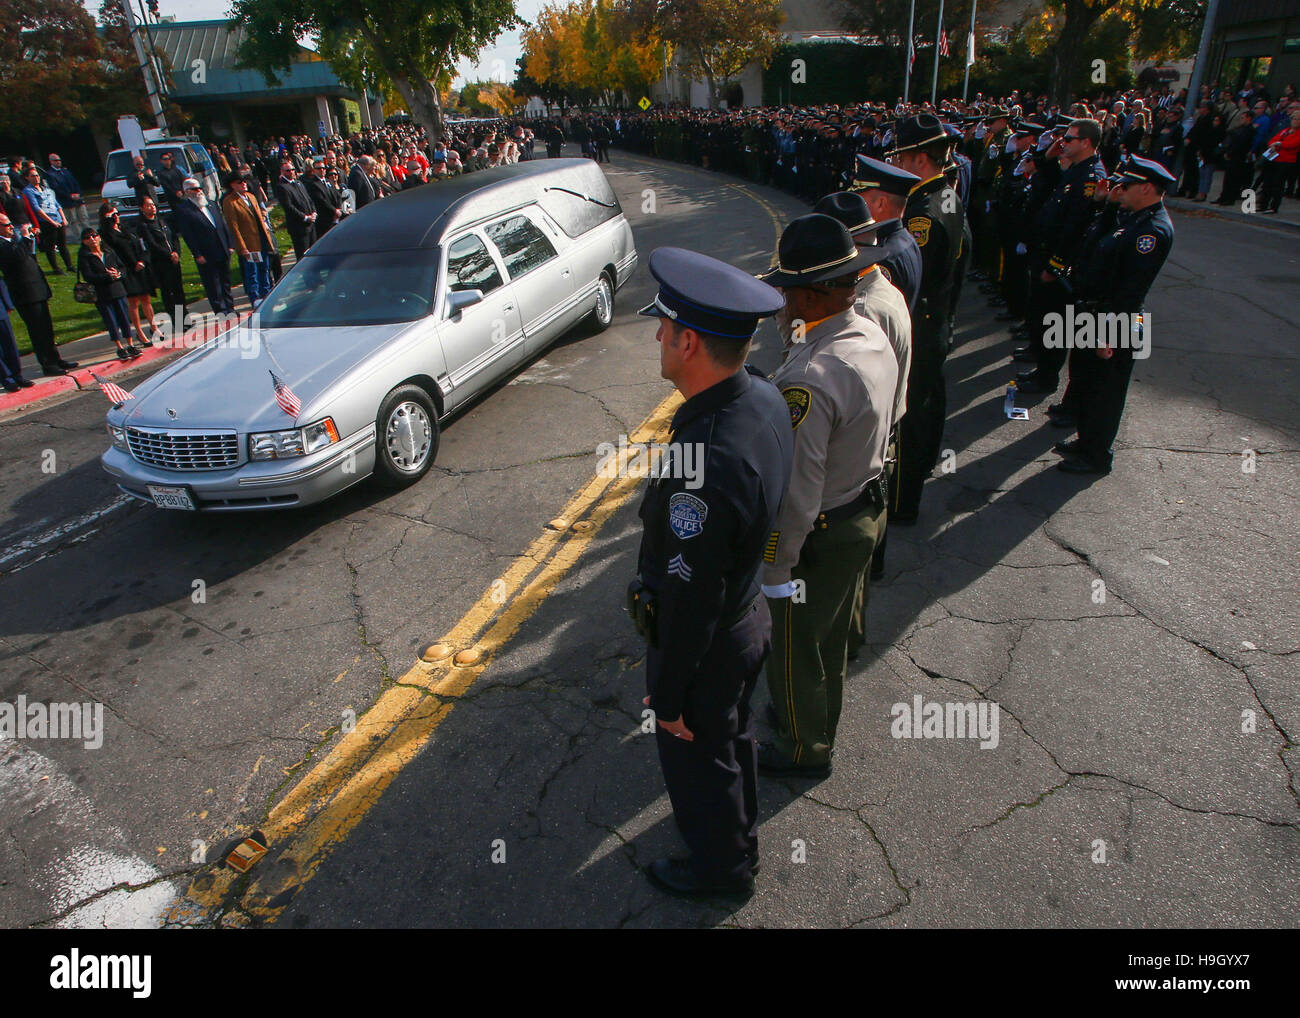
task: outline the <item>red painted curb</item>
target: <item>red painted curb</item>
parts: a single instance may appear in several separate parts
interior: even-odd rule
[[[165,345],[146,347],[141,356],[129,361],[120,361],[115,358],[78,368],[66,375],[40,379],[35,386],[16,393],[0,395],[0,414],[52,396],[72,390],[93,390],[98,384],[91,376],[92,371],[102,377],[109,377],[138,367],[149,362],[190,350],[197,345],[197,341],[211,339],[228,329],[207,325],[184,334],[180,341]],[[253,312],[240,312],[239,323],[245,321]]]

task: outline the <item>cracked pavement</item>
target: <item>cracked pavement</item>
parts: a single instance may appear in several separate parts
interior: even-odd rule
[[[1112,476],[1089,483],[1057,472],[1041,401],[1026,424],[1001,417],[1009,343],[968,283],[948,371],[950,471],[929,481],[918,526],[892,532],[885,581],[872,587],[867,646],[850,668],[833,776],[824,781],[760,781],[762,870],[753,899],[687,903],[654,892],[638,868],[679,848],[650,735],[642,734],[643,649],[620,607],[639,537],[635,498],[617,513],[336,852],[291,899],[279,926],[681,926],[1295,926],[1300,912],[1300,801],[1295,778],[1300,719],[1300,598],[1297,594],[1300,391],[1296,377],[1300,266],[1289,236],[1247,225],[1175,215],[1176,248],[1150,299],[1154,353],[1137,368]],[[636,232],[643,267],[618,298],[616,325],[599,337],[577,330],[446,427],[437,465],[420,485],[396,494],[361,488],[314,509],[252,517],[192,518],[114,501],[99,465],[103,406],[90,393],[0,425],[7,471],[0,483],[10,547],[31,545],[0,569],[0,699],[101,700],[109,730],[101,750],[59,743],[0,743],[0,923],[7,925],[151,925],[209,852],[250,830],[338,739],[347,710],[358,715],[401,678],[423,646],[447,631],[595,470],[597,445],[632,430],[665,395],[651,329],[632,314],[652,293],[644,258],[661,243],[696,247],[756,270],[769,264],[775,229],[737,180],[617,154],[609,172]],[[996,702],[1000,741],[893,738],[891,708],[918,695],[933,703]],[[1263,283],[1222,269],[1263,259],[1282,273]],[[762,330],[753,360],[770,370],[778,345],[770,325]],[[790,217],[804,210],[787,196],[753,189]],[[658,213],[638,213],[645,186],[657,188]],[[56,474],[39,472],[43,449],[57,451]]]

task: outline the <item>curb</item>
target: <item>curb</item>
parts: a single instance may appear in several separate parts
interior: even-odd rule
[[[0,414],[27,406],[59,394],[93,390],[99,387],[91,372],[105,378],[130,372],[149,363],[187,352],[225,332],[232,326],[219,327],[216,322],[209,322],[184,334],[179,340],[172,340],[169,344],[151,346],[139,357],[129,361],[120,361],[114,358],[75,369],[66,375],[49,378],[19,392],[0,395]],[[252,315],[251,311],[239,312],[238,323],[242,323]]]
[[[1247,225],[1290,232],[1300,231],[1300,222],[1294,222],[1272,215],[1231,211],[1218,207],[1206,207],[1210,202],[1194,202],[1187,199],[1170,198],[1166,197],[1165,204],[1170,210],[1200,218],[1212,218]]]

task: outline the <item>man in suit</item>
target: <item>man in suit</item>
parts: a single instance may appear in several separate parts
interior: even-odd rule
[[[347,179],[347,186],[353,193],[357,211],[378,198],[378,190],[369,172],[373,166],[373,159],[367,155],[362,155],[353,166]]]
[[[30,239],[17,237],[8,215],[0,214],[0,269],[8,289],[10,300],[27,327],[33,350],[46,376],[63,375],[77,366],[77,362],[64,361],[56,350],[52,320],[47,306],[52,295],[48,283],[35,258]]]
[[[187,200],[178,207],[176,218],[177,230],[194,255],[204,289],[213,311],[221,313],[233,313],[234,305],[231,290],[230,257],[235,251],[234,241],[218,207],[209,203],[197,180],[187,177],[184,182],[184,192]]]
[[[324,157],[316,157],[312,164],[312,172],[305,180],[305,185],[317,213],[316,230],[318,239],[342,219],[342,194],[328,180],[326,174],[326,163]]]
[[[0,278],[0,382],[7,393],[14,393],[23,388],[33,387],[34,383],[23,376],[20,358],[8,313],[15,308],[4,281]]]
[[[277,197],[284,211],[286,227],[291,237],[296,259],[301,259],[304,253],[316,239],[316,226],[317,214],[312,199],[298,177],[292,160],[287,159],[282,162],[280,178],[276,186]]]

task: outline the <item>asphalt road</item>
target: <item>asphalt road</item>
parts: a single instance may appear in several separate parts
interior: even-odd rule
[[[1056,472],[1042,402],[1023,423],[1001,416],[1009,343],[969,284],[948,369],[950,470],[929,482],[918,527],[893,531],[886,581],[872,590],[869,648],[851,669],[833,776],[824,782],[764,781],[760,890],[750,902],[679,903],[652,890],[637,867],[679,848],[650,735],[641,734],[642,648],[620,605],[638,541],[635,496],[621,504],[463,692],[429,699],[444,712],[374,801],[351,807],[346,834],[264,912],[246,908],[243,885],[175,911],[190,884],[212,886],[219,846],[266,824],[297,782],[343,746],[351,718],[405,689],[420,649],[450,631],[597,471],[597,444],[632,432],[672,391],[659,376],[654,324],[633,314],[654,292],[644,259],[660,244],[696,248],[756,271],[770,263],[779,220],[805,211],[793,198],[721,176],[617,153],[608,171],[635,231],[642,267],[618,297],[615,326],[597,337],[581,328],[446,427],[435,471],[401,494],[358,488],[327,505],[280,514],[194,518],[125,501],[99,469],[105,403],[92,391],[0,423],[0,698],[105,704],[103,747],[31,740],[0,745],[0,925],[277,923],[282,926],[1008,926],[1283,926],[1300,916],[1300,819],[1294,741],[1300,731],[1300,606],[1296,579],[1300,436],[1300,265],[1292,234],[1199,216],[1175,215],[1175,250],[1150,300],[1154,353],[1138,366],[1112,475],[1091,483]],[[935,702],[993,701],[1000,709],[999,741],[893,738],[891,708],[919,696]],[[780,345],[766,325],[753,360],[770,370]]]

